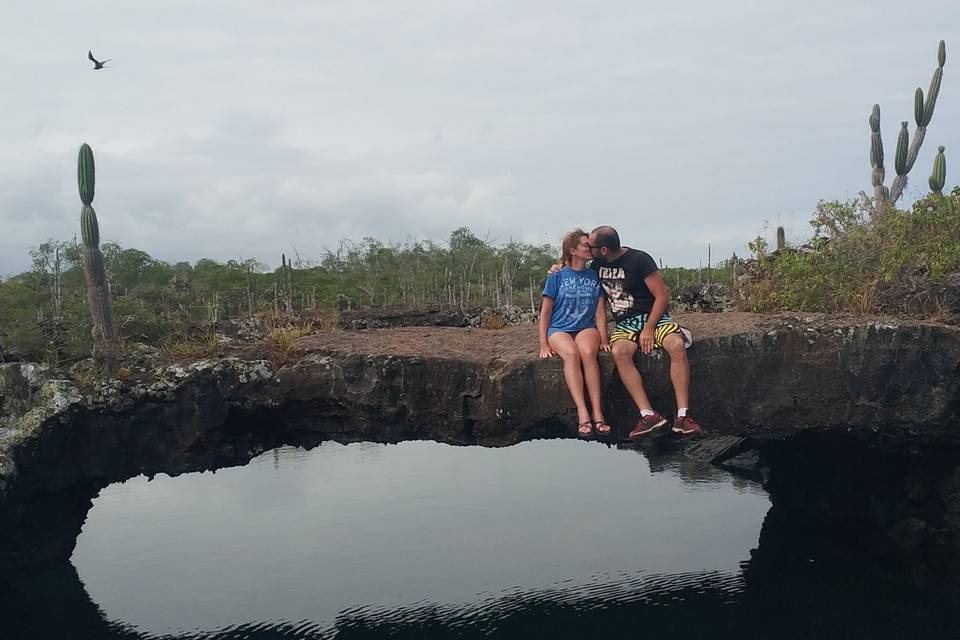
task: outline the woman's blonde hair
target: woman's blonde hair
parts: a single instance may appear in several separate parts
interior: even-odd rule
[[[561,263],[565,266],[570,263],[570,253],[578,246],[580,239],[584,236],[590,235],[579,227],[567,233],[563,238],[561,244]]]

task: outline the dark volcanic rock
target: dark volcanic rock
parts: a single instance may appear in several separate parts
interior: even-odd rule
[[[20,354],[16,352],[5,350],[0,344],[0,363],[21,362],[26,359]]]
[[[515,327],[497,331],[446,328],[345,332],[317,335],[301,341],[302,354],[294,363],[275,371],[269,362],[221,359],[159,369],[143,384],[102,383],[85,393],[45,368],[27,363],[0,364],[0,571],[67,558],[89,502],[104,485],[143,473],[180,473],[243,463],[264,450],[283,444],[311,446],[327,438],[341,441],[431,439],[456,444],[507,445],[536,437],[574,437],[575,412],[564,386],[561,361],[536,358],[536,327]],[[764,475],[775,505],[810,522],[846,522],[880,554],[895,549],[941,549],[960,558],[960,456],[956,422],[960,399],[960,329],[928,323],[780,317],[725,331],[707,323],[695,328],[699,338],[689,353],[693,372],[692,406],[710,437],[687,446],[688,458],[737,465]],[[611,357],[601,356],[607,417],[623,435],[637,417],[613,370]],[[672,405],[667,357],[657,354],[638,359],[654,404],[667,414]],[[900,469],[883,482],[877,481],[884,469]]]
[[[766,443],[760,452],[761,464],[771,469],[766,485],[775,507],[808,526],[815,523],[821,537],[826,531],[834,541],[846,541],[845,552],[865,559],[907,551],[934,556],[950,571],[960,567],[960,447],[953,442],[933,442],[928,438],[906,438],[855,430],[836,432],[810,430],[783,441]]]
[[[726,285],[715,283],[709,284],[698,284],[684,285],[677,290],[674,296],[676,311],[691,311],[711,313],[730,311],[734,309],[734,299]]]
[[[426,310],[374,309],[342,310],[339,317],[339,325],[350,330],[376,329],[402,327],[428,327],[432,326],[455,327],[469,327],[469,317],[461,311],[437,309]]]

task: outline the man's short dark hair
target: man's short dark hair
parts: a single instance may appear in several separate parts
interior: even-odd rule
[[[594,238],[593,246],[598,247],[605,247],[615,251],[621,248],[620,240],[618,232],[613,227],[604,225],[596,228],[592,231]]]

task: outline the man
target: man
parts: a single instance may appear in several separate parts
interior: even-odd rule
[[[689,414],[689,364],[685,350],[693,342],[689,332],[674,322],[666,312],[670,297],[662,276],[653,258],[645,252],[621,246],[618,232],[610,226],[599,226],[591,232],[589,241],[593,260],[590,267],[597,272],[611,309],[611,314],[617,323],[609,339],[612,353],[621,380],[642,415],[628,437],[632,440],[668,429],[668,420],[652,408],[634,359],[638,350],[648,355],[656,348],[663,348],[670,356],[670,375],[678,407],[672,430],[680,436],[701,435],[702,429]]]

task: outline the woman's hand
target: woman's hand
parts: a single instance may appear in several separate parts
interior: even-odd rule
[[[541,344],[540,349],[539,357],[542,359],[552,357],[556,354],[548,344]]]
[[[602,339],[601,343],[599,347],[600,351],[609,352],[611,352],[611,346],[607,339]]]

